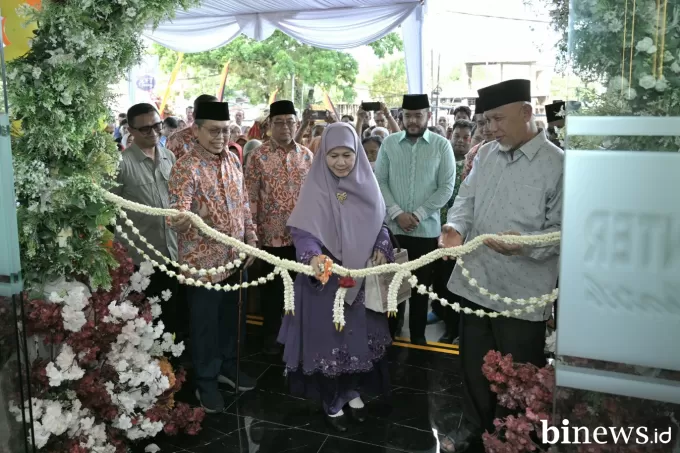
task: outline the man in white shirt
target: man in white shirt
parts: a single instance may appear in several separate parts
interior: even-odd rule
[[[530,82],[526,80],[510,80],[478,90],[483,103],[488,127],[496,140],[482,146],[475,159],[472,171],[461,185],[453,206],[450,210],[439,241],[440,247],[455,247],[483,234],[536,235],[559,231],[561,226],[563,168],[564,152],[548,141],[543,130],[537,129],[531,105]],[[482,373],[483,357],[492,350],[511,355],[515,361],[544,366],[545,324],[553,308],[549,306],[512,317],[480,317],[474,314],[461,316],[460,351],[463,386],[463,419],[460,428],[443,439],[441,450],[447,452],[465,452],[470,445],[479,443],[483,431],[494,432],[493,419],[505,415],[502,407],[497,407],[496,397]],[[526,306],[502,302],[504,297],[528,299],[552,292],[555,287],[558,274],[559,246],[531,247],[508,245],[496,240],[486,240],[486,245],[463,257],[464,265],[479,285],[500,296],[501,300],[493,300],[469,284],[458,262],[448,284],[449,290],[460,297],[462,306],[487,312],[522,309]]]

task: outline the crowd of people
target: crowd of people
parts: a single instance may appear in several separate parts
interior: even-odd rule
[[[393,262],[396,243],[414,260],[440,247],[456,247],[482,234],[533,235],[559,230],[561,222],[563,152],[536,122],[528,80],[510,80],[479,90],[474,113],[466,106],[456,109],[451,127],[444,117],[433,127],[428,95],[404,95],[401,109],[390,109],[383,103],[375,113],[360,109],[355,120],[350,115],[338,119],[328,111],[320,123],[310,109],[299,115],[291,101],[277,100],[251,127],[243,126],[243,111],[230,112],[229,105],[210,95],[200,95],[188,111],[185,127],[174,117],[162,119],[153,104],[136,104],[121,118],[114,137],[124,147],[115,192],[140,204],[198,214],[210,227],[275,256],[312,265],[316,276],[295,275],[295,313],[284,313],[284,289],[280,277],[261,287],[260,302],[263,314],[264,353],[283,356],[292,393],[320,400],[328,423],[340,432],[349,430],[349,421],[362,422],[366,418],[362,392],[389,394],[390,385],[385,353],[403,326],[406,305],[411,343],[424,346],[427,323],[444,322],[447,330],[439,342],[459,342],[464,396],[464,423],[443,440],[442,451],[464,451],[492,427],[497,403],[482,372],[483,357],[490,349],[512,354],[515,360],[544,365],[545,328],[552,307],[510,318],[463,315],[434,303],[414,289],[407,304],[401,304],[396,319],[366,308],[365,281],[354,279],[345,296],[346,329],[336,329],[330,319],[340,279],[327,271],[331,261],[352,269]],[[147,292],[151,297],[169,288],[174,297],[163,305],[162,319],[169,330],[189,340],[197,398],[208,413],[222,412],[224,405],[219,383],[244,391],[255,388],[256,380],[236,370],[238,331],[245,343],[245,316],[238,317],[238,292],[213,291],[204,287],[184,287],[165,274],[157,271]],[[553,291],[557,282],[559,246],[527,248],[487,239],[486,246],[466,256],[466,267],[488,291],[514,298],[529,298]],[[196,269],[217,268],[217,272],[185,276],[216,284],[239,284],[239,270],[224,266],[238,258],[238,252],[204,235],[184,213],[168,219],[129,213],[142,235],[164,255]],[[415,271],[418,281],[448,300],[476,310],[501,311],[509,307],[471,288],[454,260],[439,260]],[[269,274],[274,266],[263,262],[258,276]],[[554,112],[548,123],[563,125]],[[248,257],[243,268],[251,271],[252,257]],[[550,112],[563,111],[556,102]],[[137,266],[142,258],[133,253]]]

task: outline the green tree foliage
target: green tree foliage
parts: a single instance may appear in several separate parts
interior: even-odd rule
[[[369,44],[376,56],[381,59],[385,58],[387,55],[391,55],[398,51],[399,52],[403,52],[403,42],[399,34],[395,32],[393,32],[380,39]]]
[[[354,85],[358,70],[358,63],[349,53],[316,48],[302,43],[277,30],[271,37],[264,41],[259,42],[244,36],[240,36],[227,45],[210,51],[184,55],[184,64],[193,70],[203,69],[218,75],[226,61],[230,61],[230,86],[236,86],[248,96],[252,103],[264,103],[277,88],[280,94],[290,96],[291,78],[294,74],[297,94],[302,96],[302,86],[314,87],[329,90],[334,87],[343,94],[339,101],[352,101],[355,95]],[[376,55],[380,58],[403,49],[403,44],[399,36],[393,33],[371,44]],[[156,45],[153,50],[160,55],[163,70],[171,70],[177,59],[177,53],[173,51]]]
[[[408,91],[407,82],[406,67],[403,59],[399,59],[383,64],[380,68],[374,75],[369,84],[369,92],[373,100],[380,100],[384,102],[389,106],[398,105],[401,101],[403,94]]]

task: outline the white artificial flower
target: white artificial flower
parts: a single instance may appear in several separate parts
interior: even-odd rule
[[[145,447],[145,453],[156,453],[160,451],[162,449],[155,444],[150,444]]]
[[[46,367],[46,374],[49,379],[49,384],[51,387],[55,387],[60,386],[63,380],[63,374],[56,367],[51,361]]]
[[[132,421],[130,417],[124,414],[114,421],[114,427],[115,427],[122,430],[127,430],[133,427],[132,422]]]
[[[162,291],[161,296],[163,300],[167,302],[172,296],[172,292],[169,290],[164,290],[166,291]]]
[[[139,269],[139,273],[143,276],[147,277],[151,275],[155,272],[152,263],[148,261],[145,261],[140,264]]]
[[[623,90],[623,94],[625,99],[631,101],[633,100],[637,97],[637,93],[635,89],[633,88],[628,88],[630,89],[625,89]]]
[[[135,272],[130,278],[130,283],[133,291],[138,292],[143,292],[147,288],[150,283],[150,279],[148,277],[144,276],[139,272]]]
[[[545,351],[553,353],[555,353],[556,349],[556,331],[555,329],[546,339],[545,347]]]
[[[680,64],[678,64],[678,61],[675,61],[670,67],[671,71],[672,71],[675,73],[680,73]]]
[[[72,104],[73,99],[72,98],[72,94],[67,91],[63,91],[60,97],[60,100],[62,104],[68,106]]]
[[[656,52],[657,48],[654,44],[653,40],[649,37],[645,37],[637,43],[636,48],[637,52],[646,52],[649,54],[653,54]]]
[[[655,87],[657,82],[654,76],[650,75],[651,74],[646,74],[641,77],[639,83],[641,87],[646,89],[650,89]]]
[[[656,81],[655,87],[654,87],[656,91],[661,92],[665,91],[668,87],[668,83],[665,77],[661,76],[659,80]]]
[[[666,51],[664,54],[664,57],[665,61],[669,62],[674,60],[675,57],[674,56],[670,51]]]
[[[627,79],[625,77],[619,76],[615,76],[610,80],[609,85],[609,89],[615,91],[619,91],[624,88],[628,87],[629,83]]]
[[[68,227],[61,229],[57,236],[57,240],[59,245],[59,247],[63,248],[67,247],[69,238],[72,237],[73,233],[71,227]]]
[[[87,321],[84,313],[82,310],[78,310],[66,304],[62,309],[63,326],[65,330],[73,332],[79,332],[84,325],[85,325]]]
[[[181,356],[185,349],[184,343],[180,341],[180,343],[172,345],[171,348],[171,352],[174,357],[179,357]]]

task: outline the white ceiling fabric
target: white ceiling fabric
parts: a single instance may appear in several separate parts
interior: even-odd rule
[[[424,13],[420,0],[203,0],[199,6],[186,10],[178,11],[175,18],[159,25],[155,30],[149,28],[144,36],[164,46],[180,52],[192,53],[214,49],[226,45],[241,34],[257,40],[265,40],[278,29],[303,43],[321,48],[341,50],[361,46],[381,38],[401,25],[405,46],[405,54],[410,93],[423,93],[423,74],[422,30]]]

